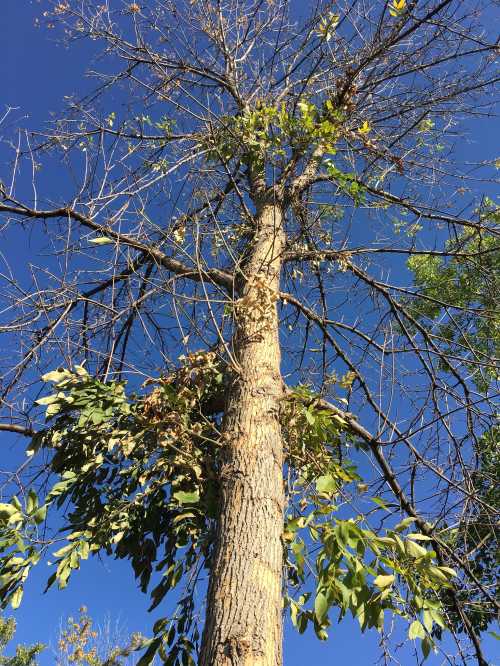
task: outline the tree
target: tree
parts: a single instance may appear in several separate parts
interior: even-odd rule
[[[112,626],[109,620],[101,627],[95,627],[92,618],[88,615],[86,607],[81,607],[79,618],[68,617],[65,624],[61,628],[55,657],[57,666],[121,666],[134,663],[128,658],[139,649],[145,640],[139,633],[132,634],[124,644],[117,626]],[[46,650],[46,645],[36,644],[32,646],[17,645],[15,655],[11,657],[7,657],[0,654],[0,665],[5,666],[37,666],[37,656]],[[13,639],[16,631],[16,623],[13,618],[5,619],[0,616],[0,651],[2,652]]]
[[[0,654],[0,664],[3,666],[36,666],[36,658],[39,653],[43,651],[44,646],[40,644],[31,646],[17,645],[15,655],[10,657]],[[15,635],[16,627],[16,621],[12,618],[6,619],[0,616],[0,651],[2,654]]]
[[[388,611],[410,620],[409,638],[420,638],[426,657],[443,627],[466,632],[479,664],[484,664],[479,633],[489,623],[469,610],[465,594],[472,594],[489,618],[498,605],[488,583],[447,537],[460,515],[472,511],[494,521],[498,511],[478,485],[481,443],[493,426],[499,317],[493,309],[496,275],[483,268],[497,250],[497,205],[478,206],[479,184],[453,160],[452,146],[462,118],[473,113],[489,116],[494,44],[476,5],[456,1],[318,2],[306,8],[283,0],[105,3],[51,2],[50,23],[62,26],[67,42],[88,37],[102,44],[108,60],[95,93],[76,101],[51,127],[19,144],[0,206],[5,227],[30,232],[56,249],[54,259],[32,274],[30,286],[5,270],[4,335],[23,352],[3,369],[4,429],[33,437],[34,479],[51,484],[41,500],[35,490],[0,506],[4,534],[2,597],[17,607],[28,571],[58,539],[57,568],[49,581],[64,586],[82,559],[99,552],[130,559],[142,590],[147,591],[156,571],[162,572],[151,592],[153,608],[183,583],[175,612],[154,626],[154,636],[139,664],[147,664],[157,652],[167,664],[278,666],[281,662],[283,603],[300,633],[311,623],[320,639],[326,638],[331,608],[356,616],[362,628],[382,628]],[[67,192],[55,204],[43,203],[34,178],[34,197],[17,184],[24,157],[35,173],[62,165],[61,180]],[[59,506],[68,535],[39,538],[39,528]],[[204,611],[194,604],[194,588],[204,585],[204,571],[210,574]],[[40,399],[40,376],[57,389]],[[46,406],[47,426],[39,423],[39,406]],[[464,265],[476,276],[470,284],[460,271]],[[484,163],[477,178],[492,178]]]
[[[65,624],[61,629],[56,654],[56,666],[124,666],[128,664],[132,665],[135,654],[141,647],[145,640],[140,634],[136,633],[126,637],[124,642],[123,632],[118,625],[113,626],[109,618],[101,627],[95,625],[86,608],[82,606],[79,610],[79,618],[68,617]]]

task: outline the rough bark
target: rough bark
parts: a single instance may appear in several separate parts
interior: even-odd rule
[[[282,213],[278,207],[267,204],[260,207],[256,217],[256,230],[247,259],[242,267],[241,296],[235,307],[236,328],[233,343],[235,356],[239,364],[239,372],[235,373],[228,395],[223,428],[225,454],[221,470],[221,498],[216,543],[207,599],[207,612],[199,666],[282,666],[282,541],[284,498],[282,474],[283,451],[279,417],[279,405],[283,390],[280,369],[280,354],[276,300],[279,289],[279,277],[283,242]]]

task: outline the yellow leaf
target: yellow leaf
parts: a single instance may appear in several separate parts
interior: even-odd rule
[[[330,13],[328,18],[322,19],[316,31],[318,35],[328,41],[331,39],[333,32],[338,24],[340,20],[340,16],[335,14]]]
[[[13,609],[17,609],[20,605],[23,595],[23,589],[22,587],[18,587],[13,594],[11,598],[11,605]]]
[[[110,238],[103,236],[92,239],[90,239],[89,242],[97,245],[101,245],[113,243],[114,241]]]
[[[371,127],[368,121],[365,120],[361,126],[358,130],[359,133],[363,135],[364,135],[368,134],[371,130]]]
[[[184,241],[185,235],[186,232],[185,227],[179,227],[173,231],[173,235],[174,241],[178,243],[182,243]]]
[[[41,376],[42,381],[47,382],[59,383],[66,379],[70,379],[73,375],[67,370],[55,370],[45,374]],[[40,403],[38,404],[51,404],[49,403]]]
[[[406,7],[406,0],[393,0],[392,4],[389,9],[389,12],[391,16],[396,17],[400,15],[405,11]]]

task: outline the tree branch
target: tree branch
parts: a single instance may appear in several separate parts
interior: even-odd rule
[[[68,218],[77,222],[86,228],[90,229],[114,240],[118,243],[135,249],[147,255],[162,267],[181,277],[197,282],[208,281],[221,287],[231,294],[233,290],[233,276],[226,271],[214,268],[203,270],[198,267],[190,267],[176,259],[168,256],[159,250],[144,243],[126,234],[114,231],[108,227],[100,224],[70,207],[65,207],[49,210],[35,210],[16,201],[14,205],[0,203],[0,213],[7,213],[22,217],[34,219],[43,219]]]

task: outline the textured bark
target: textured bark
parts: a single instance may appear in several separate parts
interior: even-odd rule
[[[223,430],[226,446],[221,472],[221,500],[216,543],[207,600],[207,612],[199,666],[282,666],[282,541],[284,497],[282,474],[283,455],[279,411],[282,388],[276,296],[279,290],[280,259],[283,243],[282,213],[275,205],[265,205],[258,211],[256,231],[248,257],[242,268],[241,298],[236,305],[236,328],[234,340],[234,352],[240,367],[233,380],[228,395]],[[260,310],[253,306],[258,302]]]

